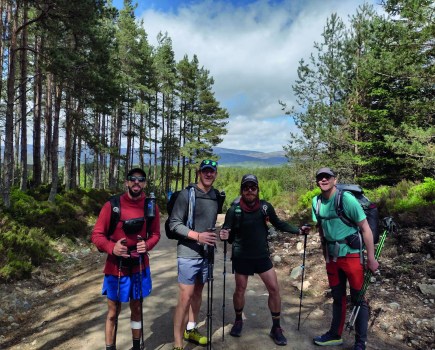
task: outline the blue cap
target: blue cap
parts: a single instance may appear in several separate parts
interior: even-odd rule
[[[202,170],[208,168],[213,169],[211,170],[217,171],[217,167],[218,163],[216,161],[207,159],[208,160],[203,160],[200,165],[200,170]]]

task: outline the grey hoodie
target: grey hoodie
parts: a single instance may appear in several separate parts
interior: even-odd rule
[[[174,231],[183,238],[179,238],[177,249],[177,257],[188,258],[203,258],[204,245],[200,244],[192,239],[186,238],[190,230],[186,225],[186,221],[188,206],[188,189],[183,189],[179,194],[175,202],[169,221],[169,228]],[[203,192],[196,184],[191,184],[195,189],[194,231],[201,233],[215,226],[217,217],[218,205],[215,191],[212,186],[207,193]]]

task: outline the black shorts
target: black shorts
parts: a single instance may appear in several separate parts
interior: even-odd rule
[[[232,269],[233,273],[236,272],[243,275],[254,275],[254,273],[260,274],[269,270],[273,267],[271,259],[267,257],[256,259],[248,259],[232,257]]]

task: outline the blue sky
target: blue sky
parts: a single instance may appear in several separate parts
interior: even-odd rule
[[[186,53],[191,59],[195,53],[198,57],[200,65],[209,70],[215,82],[214,89],[216,98],[228,111],[230,115],[228,130],[220,147],[270,152],[279,151],[288,143],[290,131],[295,131],[295,127],[290,118],[284,115],[278,102],[280,100],[291,106],[294,102],[291,87],[297,77],[298,62],[302,58],[307,59],[313,51],[313,42],[321,40],[321,34],[327,18],[335,11],[345,22],[365,1],[359,0],[236,0],[229,1],[215,0],[161,0],[155,1],[139,0],[135,14],[138,19],[142,20],[151,45],[157,45],[156,37],[159,32],[167,32],[172,41],[176,60],[181,60]],[[123,0],[116,0],[112,2],[118,8],[122,7]]]

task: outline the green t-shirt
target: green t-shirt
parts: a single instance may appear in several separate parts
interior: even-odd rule
[[[345,224],[337,215],[335,208],[335,198],[337,190],[332,197],[328,199],[323,198],[320,194],[321,202],[319,215],[325,239],[330,242],[343,240],[348,236],[357,232],[356,228]],[[344,214],[353,222],[358,223],[367,218],[361,206],[355,197],[351,193],[344,191],[342,197]],[[350,253],[358,253],[359,250],[350,248],[346,243],[341,243],[338,256],[344,256]],[[319,222],[316,215],[317,201],[317,196],[312,199],[312,218],[314,222]],[[328,244],[328,253],[333,256],[334,244]]]

